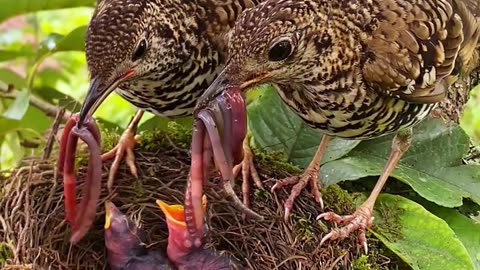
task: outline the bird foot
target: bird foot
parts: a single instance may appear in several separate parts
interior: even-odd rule
[[[289,196],[285,203],[285,213],[284,218],[286,223],[288,221],[295,199],[299,196],[302,190],[310,183],[311,188],[311,192],[315,200],[321,206],[322,210],[324,206],[319,184],[319,173],[317,169],[307,169],[302,176],[294,176],[283,179],[278,181],[271,189],[272,194],[276,190],[287,186],[294,185]]]
[[[368,253],[368,249],[366,237],[366,230],[372,226],[374,218],[372,215],[372,208],[368,206],[364,206],[362,205],[351,215],[342,216],[338,215],[333,212],[329,212],[321,214],[317,216],[317,220],[323,219],[332,221],[338,224],[344,224],[344,226],[340,228],[336,228],[321,239],[320,245],[321,245],[328,240],[337,240],[335,239],[343,240],[355,231],[358,231],[359,235],[358,237],[360,244],[364,249],[366,254]]]
[[[112,149],[106,153],[102,154],[102,162],[112,159],[114,160],[110,168],[107,185],[108,190],[111,191],[113,187],[113,183],[115,175],[119,168],[122,158],[125,157],[125,161],[129,168],[132,175],[136,178],[138,178],[138,173],[137,168],[135,164],[135,158],[134,149],[136,145],[141,139],[141,135],[135,135],[135,129],[127,128],[122,135],[119,140],[118,144]]]
[[[233,174],[234,180],[241,171],[242,173],[242,177],[243,181],[242,186],[243,202],[246,207],[250,207],[250,176],[258,189],[264,190],[264,188],[257,171],[254,165],[253,158],[253,154],[251,149],[248,143],[248,139],[246,138],[243,145],[243,159],[240,164],[237,164],[233,169]]]

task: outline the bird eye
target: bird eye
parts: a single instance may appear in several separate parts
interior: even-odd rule
[[[146,51],[147,47],[146,40],[144,39],[142,39],[135,50],[132,56],[132,61],[136,61],[143,57]]]
[[[287,59],[292,53],[293,52],[293,48],[292,43],[290,39],[285,39],[285,38],[278,41],[270,47],[270,49],[268,53],[268,57],[270,61],[281,61]]]

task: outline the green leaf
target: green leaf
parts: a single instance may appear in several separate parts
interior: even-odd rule
[[[0,118],[0,136],[1,136],[18,129],[24,129],[26,126],[29,129],[35,130],[36,132],[41,133],[45,132],[49,128],[51,127],[52,122],[52,118],[48,117],[41,111],[33,106],[29,106],[27,111],[24,116],[21,120],[13,120],[1,117]]]
[[[84,51],[84,44],[87,28],[87,26],[80,26],[73,30],[65,36],[57,33],[51,33],[42,41],[41,46],[37,54],[37,59],[42,59],[49,55],[57,52],[74,51]]]
[[[452,229],[468,251],[473,262],[476,270],[480,270],[480,223],[476,223],[473,219],[467,217],[461,214],[456,210],[437,206],[432,204],[427,204],[426,208],[431,212],[446,221],[450,227]]]
[[[13,50],[6,50],[0,49],[0,62],[8,61],[21,58],[24,57],[30,57],[34,55],[32,47],[29,45],[25,45],[21,48],[20,48]]]
[[[445,221],[432,214],[420,205],[403,197],[386,194],[382,194],[377,201],[377,206],[375,209],[375,226],[372,231],[386,246],[401,258],[415,270],[471,270],[475,269],[468,252],[461,242],[456,236],[454,232]]]
[[[274,89],[270,87],[261,87],[260,91],[256,90],[254,95],[250,95],[249,98],[254,99],[248,106],[248,110],[249,128],[253,135],[256,147],[269,151],[281,151],[286,154],[287,160],[294,164],[304,168],[308,166],[318,148],[322,135],[317,131],[311,128],[285,105]],[[353,140],[344,140],[336,138],[329,144],[327,152],[322,161],[322,163],[340,158],[351,151],[360,142]]]
[[[88,26],[84,25],[77,28],[73,30],[68,34],[61,39],[58,43],[56,47],[55,52],[68,51],[84,51],[84,49],[86,34]]]
[[[412,145],[395,170],[392,176],[410,185],[421,196],[440,205],[448,207],[454,207],[462,205],[463,198],[470,198],[476,202],[480,203],[480,166],[471,165],[462,167],[462,157],[467,153],[469,145],[469,138],[459,126],[451,124],[447,126],[440,120],[428,119],[414,129]],[[369,176],[376,176],[381,174],[386,163],[391,148],[392,136],[386,136],[376,139],[362,142],[344,158],[324,164],[321,170],[322,179],[326,185],[346,180],[354,180]]]
[[[16,120],[20,120],[25,114],[26,113],[29,106],[29,91],[25,89],[19,92],[19,94],[15,100],[10,106],[7,110],[8,111],[4,112],[2,116],[9,119]]]
[[[17,73],[10,69],[6,68],[0,68],[0,80],[8,85],[14,85],[16,89],[20,89],[25,87],[26,86],[25,79]]]
[[[15,0],[17,1],[9,0],[0,0],[0,6],[2,7],[0,10],[0,22],[17,15],[40,11],[59,9],[79,7],[93,7],[95,3],[95,0]]]

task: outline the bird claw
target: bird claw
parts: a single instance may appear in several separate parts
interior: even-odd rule
[[[258,173],[255,167],[253,160],[253,154],[248,144],[248,140],[246,137],[243,144],[243,158],[240,164],[235,165],[233,169],[233,179],[235,179],[241,171],[243,180],[242,185],[243,203],[248,209],[250,206],[250,176],[257,188],[262,189],[260,190],[265,190]]]
[[[140,142],[142,136],[138,135],[135,135],[135,130],[128,128],[122,135],[119,140],[118,144],[112,149],[106,153],[102,154],[102,162],[112,159],[114,160],[110,168],[107,184],[107,187],[110,193],[113,187],[114,178],[120,166],[120,163],[123,157],[125,157],[125,161],[129,168],[132,175],[136,178],[138,178],[138,173],[137,168],[135,164],[135,158],[134,149],[136,144]]]
[[[374,218],[372,215],[372,209],[365,207],[361,206],[351,215],[341,216],[336,214],[332,212],[323,213],[317,216],[317,220],[323,219],[334,222],[338,224],[345,224],[343,227],[334,229],[329,233],[322,238],[320,242],[320,246],[324,243],[329,240],[342,240],[348,237],[352,232],[357,231],[359,232],[358,240],[365,251],[365,253],[368,253],[368,249],[366,237],[366,230],[372,226]]]
[[[57,166],[59,172],[63,173],[64,183],[64,192],[66,219],[73,228],[70,241],[74,243],[82,239],[92,225],[95,218],[97,202],[100,196],[101,186],[101,160],[100,145],[101,141],[100,132],[94,120],[91,117],[85,120],[82,127],[78,127],[79,115],[75,114],[66,124],[60,143],[60,153]],[[83,196],[79,206],[79,210],[77,213],[76,198],[76,187],[75,156],[76,148],[79,138],[83,140],[88,146],[90,154],[88,167],[84,187],[82,192]]]
[[[301,193],[304,188],[310,183],[311,189],[311,193],[315,200],[320,206],[323,210],[324,205],[320,188],[318,184],[319,174],[317,170],[307,170],[302,176],[294,176],[283,179],[278,181],[271,189],[272,193],[279,189],[289,186],[293,185],[291,192],[288,198],[285,202],[285,213],[284,218],[285,222],[288,222],[293,205],[296,199]]]

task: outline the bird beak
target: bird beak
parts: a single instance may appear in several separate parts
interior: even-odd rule
[[[198,247],[191,242],[186,223],[185,211],[184,206],[180,205],[170,205],[160,200],[155,201],[159,207],[165,215],[169,233],[168,238],[167,253],[169,258],[172,262],[177,263],[181,261],[186,255],[190,253]],[[202,206],[204,211],[206,211],[207,201],[206,197],[204,194],[202,197]]]
[[[231,88],[240,88],[241,91],[244,92],[253,87],[261,84],[267,81],[270,77],[270,73],[264,73],[242,83],[235,83],[229,79],[224,69],[210,85],[206,91],[202,95],[199,99],[196,106],[194,111],[194,115],[197,115],[198,112],[211,104],[211,101],[218,97],[222,93]]]
[[[174,229],[174,231],[182,231],[186,231],[185,212],[184,206],[180,205],[170,205],[161,200],[157,200],[156,202],[159,207],[166,216],[167,225],[169,226],[169,230]],[[205,213],[207,204],[207,199],[205,195],[202,195],[202,206]],[[170,235],[172,232],[170,230]]]
[[[116,216],[120,214],[120,210],[111,202],[110,201],[106,201],[105,204],[105,210],[106,208],[105,215],[105,224],[104,226],[105,230],[111,229],[110,228],[112,223],[112,219]]]
[[[87,95],[84,102],[80,112],[79,120],[77,126],[80,128],[88,117],[92,116],[93,114],[104,100],[123,82],[134,77],[136,74],[135,70],[131,69],[114,80],[108,84],[103,78],[99,76],[92,78]]]

